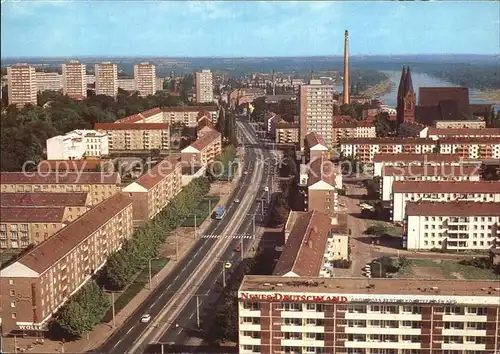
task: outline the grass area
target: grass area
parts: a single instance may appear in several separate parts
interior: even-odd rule
[[[192,215],[196,215],[196,220],[197,226],[201,225],[201,224],[208,216],[209,218],[212,211],[219,201],[221,199],[218,197],[206,197],[200,202],[194,211]],[[184,222],[181,226],[184,227],[194,227],[194,216],[189,216]]]
[[[420,259],[411,259],[408,266],[398,272],[397,278],[410,277],[435,277],[439,274],[439,278],[450,279],[464,279],[475,280],[479,279],[490,280],[500,280],[500,275],[495,273],[493,269],[484,269],[470,265],[464,265],[455,260],[442,260]]]
[[[122,309],[143,289],[148,286],[149,280],[149,268],[147,265],[139,274],[131,285],[116,299],[115,304],[115,312],[118,313]],[[159,258],[151,261],[151,276],[154,277],[162,269],[168,264],[169,260],[168,258]],[[155,281],[153,278],[153,282]]]

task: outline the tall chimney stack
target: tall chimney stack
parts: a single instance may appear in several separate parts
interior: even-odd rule
[[[273,69],[272,74],[272,91],[273,97],[276,93],[275,92],[275,73]]]
[[[350,102],[349,87],[349,77],[348,56],[348,32],[346,29],[345,33],[344,54],[344,82],[343,103],[345,104],[349,104]]]

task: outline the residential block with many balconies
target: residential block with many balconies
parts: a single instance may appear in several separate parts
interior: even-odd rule
[[[109,141],[109,151],[140,151],[157,149],[162,150],[166,150],[170,149],[170,132],[168,123],[96,123],[94,129],[99,132],[107,133]]]
[[[403,153],[399,154],[385,153],[376,153],[373,158],[373,172],[374,176],[381,176],[383,168],[386,166],[426,166],[424,165],[434,166],[447,165],[458,166],[467,162],[456,154],[417,154]]]
[[[121,248],[123,242],[131,237],[133,232],[132,200],[123,194],[119,193],[103,202],[26,253],[2,270],[0,274],[0,299],[2,311],[2,333],[9,334],[32,333],[45,330],[51,317],[75,293],[102,268],[111,254]]]
[[[156,94],[156,72],[155,65],[145,62],[146,63],[134,64],[134,79],[135,89],[139,94],[139,95],[144,97]]]
[[[34,67],[27,64],[17,64],[7,68],[8,99],[8,105],[15,105],[20,108],[27,104],[35,105],[36,107],[38,89],[37,85],[36,72]]]
[[[118,69],[117,65],[109,62],[103,62],[103,63],[95,65],[95,87],[96,95],[104,95],[116,98],[118,91]]]
[[[487,203],[463,201],[451,202],[442,202],[422,201],[414,203],[408,203],[406,207],[405,232],[407,239],[407,248],[411,250],[426,250],[435,249],[463,251],[468,250],[487,250],[500,246],[500,202],[491,202]]]
[[[420,166],[416,165],[398,166],[384,166],[382,169],[382,174],[380,182],[381,199],[384,201],[390,201],[392,197],[392,186],[394,181],[479,181],[481,178],[481,163],[460,165],[436,165],[432,166],[426,165]]]
[[[90,209],[90,196],[86,193],[0,193],[0,249],[22,249],[34,244],[38,244],[50,237],[67,224],[73,221]]]
[[[63,94],[76,98],[87,98],[87,87],[86,66],[84,63],[80,63],[79,61],[74,60],[67,63],[61,65],[62,69],[62,78]]]
[[[396,222],[403,222],[406,216],[406,209],[407,203],[412,202],[426,201],[443,202],[468,201],[473,202],[500,202],[500,181],[394,181],[392,189],[392,220]]]
[[[245,354],[256,353],[268,354],[275,353],[374,354],[444,354],[473,353],[496,354],[500,349],[500,288],[497,281],[475,280],[379,279],[263,276],[252,275],[245,276],[238,291],[239,339],[239,353]]]
[[[306,135],[312,132],[318,132],[323,138],[328,148],[332,148],[333,142],[332,130],[333,122],[333,112],[335,87],[331,85],[322,85],[320,80],[310,80],[309,85],[300,85],[299,102],[300,136],[301,149],[304,149],[304,141]]]
[[[392,137],[388,138],[357,138],[340,140],[341,153],[345,156],[358,158],[361,162],[373,162],[374,155],[379,153],[390,154],[404,154],[408,153],[417,154],[426,154],[435,153],[438,148],[436,143],[433,139],[423,138]]]
[[[182,168],[179,155],[171,155],[160,162],[140,177],[134,182],[125,187],[122,191],[127,194],[133,201],[133,214],[134,222],[143,222],[151,219],[161,211],[182,189]]]

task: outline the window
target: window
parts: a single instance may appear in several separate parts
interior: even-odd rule
[[[13,279],[9,279],[9,285],[14,285],[14,280]]]
[[[13,319],[16,319],[17,317],[17,313],[13,312],[11,315],[12,320]]]
[[[10,305],[13,309],[14,308],[16,307],[16,302],[15,301],[11,301]]]
[[[10,290],[10,296],[15,296],[16,292],[15,294],[15,290]]]

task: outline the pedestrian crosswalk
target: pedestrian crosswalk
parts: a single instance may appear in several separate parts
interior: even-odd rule
[[[225,238],[245,239],[251,239],[253,236],[249,234],[244,234],[228,235],[210,234],[203,234],[201,237],[201,238],[206,239],[211,239],[224,237]]]

